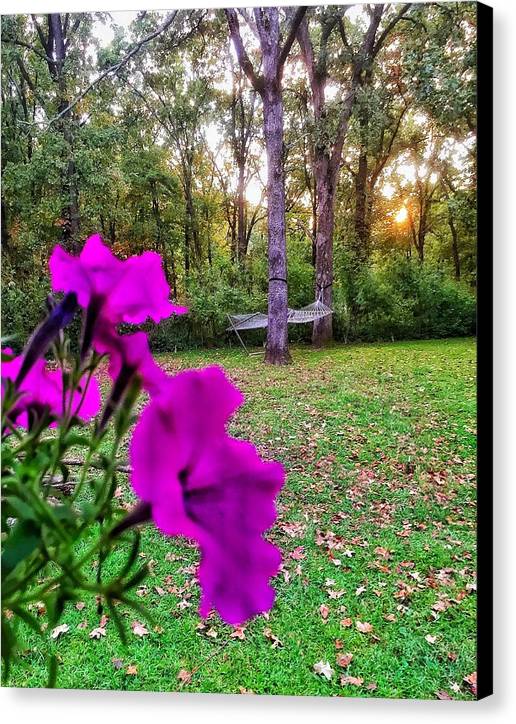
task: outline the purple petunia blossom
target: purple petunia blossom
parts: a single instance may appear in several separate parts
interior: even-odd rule
[[[28,429],[29,419],[29,412],[31,408],[38,409],[46,407],[51,414],[60,417],[64,414],[63,403],[62,374],[60,370],[51,370],[46,367],[43,359],[39,359],[34,364],[18,388],[21,395],[12,413],[14,418],[13,422]],[[84,421],[88,421],[98,413],[101,405],[101,397],[99,384],[95,377],[91,377],[86,388],[86,377],[81,382],[85,387],[74,391],[71,403],[71,414],[76,415]],[[15,380],[23,362],[23,356],[18,356],[11,360],[2,363],[1,379]],[[70,403],[70,391],[67,391],[64,400],[66,410]],[[11,349],[5,349],[6,354],[12,354]],[[55,427],[55,421],[50,427]]]
[[[160,255],[152,251],[148,251],[139,256],[133,256],[124,261],[117,259],[103,242],[100,235],[93,235],[86,242],[78,258],[69,254],[60,246],[55,246],[49,261],[53,291],[75,292],[79,305],[85,308],[93,304],[97,309],[99,315],[114,324],[124,322],[138,324],[149,318],[156,322],[173,314],[184,314],[187,308],[173,305],[168,301],[170,290],[164,274]]]
[[[202,589],[200,612],[205,617],[214,606],[225,621],[231,624],[240,624],[254,615],[271,609],[275,593],[268,580],[277,572],[281,559],[279,550],[261,537],[276,519],[275,498],[284,481],[284,470],[278,462],[264,462],[250,443],[234,439],[226,433],[226,422],[243,401],[241,393],[231,383],[219,367],[187,371],[168,379],[161,392],[153,398],[142,414],[134,432],[130,449],[133,488],[139,497],[150,505],[156,526],[166,535],[182,535],[195,539],[202,550],[199,578]]]
[[[143,388],[152,395],[160,391],[162,386],[168,379],[166,374],[154,360],[149,348],[147,335],[143,332],[125,335],[119,335],[108,323],[100,323],[97,327],[93,341],[93,345],[96,351],[101,354],[108,354],[110,359],[108,370],[110,376],[113,380],[117,379],[123,369],[128,380],[134,372],[140,375]]]

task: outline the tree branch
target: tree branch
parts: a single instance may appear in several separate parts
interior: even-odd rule
[[[296,36],[299,27],[307,11],[307,6],[299,6],[291,23],[287,38],[280,52],[278,60],[278,75],[281,75],[282,70]]]
[[[99,83],[112,73],[118,73],[129,61],[134,56],[139,52],[142,47],[157,37],[166,30],[174,21],[178,11],[176,10],[167,16],[163,23],[159,27],[137,42],[119,62],[111,66],[98,75],[86,88],[57,115],[48,121],[48,127],[56,122],[66,115]]]
[[[234,8],[226,8],[225,11],[231,38],[240,66],[257,92],[262,93],[264,84],[263,77],[256,74],[252,63],[244,47],[240,32],[240,28],[237,14]]]
[[[407,3],[403,5],[395,17],[388,24],[380,35],[375,44],[372,53],[372,58],[374,58],[378,53],[386,39],[389,34],[410,8],[413,3]]]

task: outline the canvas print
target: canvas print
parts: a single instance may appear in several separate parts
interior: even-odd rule
[[[268,695],[469,700],[489,691],[477,667],[482,622],[477,615],[477,257],[481,170],[477,162],[477,118],[490,106],[481,78],[481,32],[489,33],[490,19],[474,1],[303,6],[14,14],[2,16],[2,680],[4,686]]]

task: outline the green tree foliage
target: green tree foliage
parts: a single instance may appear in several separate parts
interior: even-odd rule
[[[267,311],[266,175],[261,107],[230,46],[224,14],[198,10],[171,14],[142,12],[128,25],[121,16],[98,13],[59,16],[66,42],[62,67],[57,71],[49,61],[43,42],[48,39],[49,16],[6,16],[2,23],[2,319],[4,335],[13,335],[16,349],[43,312],[47,290],[46,259],[54,243],[77,243],[69,228],[74,189],[78,208],[79,241],[98,230],[121,257],[152,248],[162,254],[173,295],[191,307],[190,317],[174,321],[174,346],[228,344],[226,312]],[[468,3],[413,5],[388,35],[362,76],[342,152],[342,167],[335,200],[333,277],[334,337],[344,339],[374,339],[470,333],[474,329],[476,264],[475,129],[476,5]],[[315,126],[311,114],[309,79],[295,44],[283,70],[284,137],[289,304],[293,308],[314,301],[317,214],[313,165],[313,146],[334,134],[349,83],[352,48],[358,47],[370,20],[365,5],[341,12],[315,9],[306,17],[312,45],[328,66],[324,118]],[[168,350],[171,337],[165,324],[152,334],[156,348]],[[249,26],[248,53],[256,65],[259,47]],[[397,4],[388,10],[378,32],[379,36],[403,6]],[[310,339],[309,327],[290,328],[291,338]],[[264,334],[256,332],[249,341],[262,343]],[[58,118],[65,98],[70,108]]]

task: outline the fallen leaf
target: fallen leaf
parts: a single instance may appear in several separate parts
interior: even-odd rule
[[[123,666],[123,660],[118,658],[112,658],[112,663],[115,669],[118,670],[122,668]]]
[[[234,630],[230,635],[230,638],[237,638],[241,640],[245,640],[246,636],[245,635],[245,627],[240,626],[236,626]]]
[[[97,627],[92,630],[89,634],[89,638],[96,639],[98,640],[102,637],[106,636],[106,632],[105,628],[101,627]]]
[[[131,626],[133,633],[137,636],[142,637],[149,634],[149,632],[145,627],[144,625],[137,621],[134,621]]]
[[[340,621],[340,625],[343,627],[347,628],[352,626],[352,619],[350,618],[345,618]]]
[[[136,666],[134,665],[129,665],[126,670],[126,674],[129,675],[137,675],[138,671]]]
[[[78,601],[75,606],[75,608],[79,611],[83,610],[85,607],[85,603],[81,601]]]
[[[373,628],[373,627],[370,623],[357,620],[356,623],[356,627],[359,632],[364,633],[368,633],[372,632]]]
[[[338,656],[336,661],[338,666],[345,668],[348,667],[351,662],[353,658],[353,654],[351,653],[345,653]]]
[[[277,636],[273,634],[272,630],[269,628],[265,628],[263,632],[263,635],[269,640],[273,642],[272,644],[272,648],[277,648],[283,646],[282,642],[281,641]]]
[[[61,624],[53,629],[51,632],[51,638],[56,639],[58,638],[65,633],[69,631],[69,625],[67,624]]]
[[[374,550],[375,554],[380,557],[386,560],[390,558],[390,554],[389,550],[383,547],[379,546],[377,546]]]
[[[437,699],[442,700],[451,700],[453,699],[446,691],[442,690],[436,692],[436,695]]]
[[[332,680],[331,679],[335,672],[331,667],[329,663],[321,661],[314,664],[313,669],[316,674],[323,676],[328,680]]]
[[[324,604],[320,604],[322,605],[319,607],[319,611],[321,616],[325,621],[328,618],[330,611],[329,607]]]
[[[304,551],[304,546],[298,546],[290,553],[290,557],[295,560],[300,560],[305,559],[306,555]]]
[[[190,682],[192,678],[192,673],[187,670],[183,669],[181,669],[178,673],[177,678],[181,683],[186,684],[190,683]]]
[[[217,638],[218,634],[216,630],[214,628],[210,628],[206,633],[206,636],[213,638]]]
[[[463,681],[470,687],[471,691],[474,696],[477,696],[477,672],[475,671],[470,674],[464,677]]]
[[[396,621],[396,617],[394,613],[393,615],[392,613],[390,614],[386,614],[384,617],[385,620],[390,622],[394,622]]]
[[[425,637],[426,642],[432,645],[437,641],[437,636],[433,636],[429,634],[428,633]]]
[[[364,680],[362,678],[344,675],[340,677],[340,682],[342,686],[347,685],[360,686],[362,685]]]
[[[370,682],[366,687],[366,689],[370,691],[374,691],[377,689],[377,685],[376,682]]]

